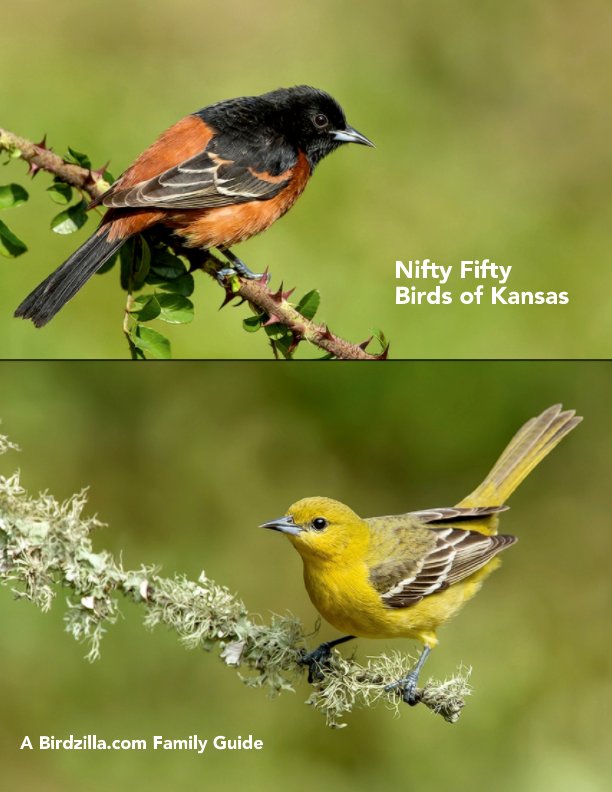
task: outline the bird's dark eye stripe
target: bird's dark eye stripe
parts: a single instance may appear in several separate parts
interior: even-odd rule
[[[318,518],[313,519],[312,524],[313,528],[317,530],[323,530],[328,524],[327,520],[323,518],[320,517]]]

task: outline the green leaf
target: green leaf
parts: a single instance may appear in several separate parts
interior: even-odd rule
[[[64,157],[64,161],[74,164],[79,165],[84,168],[91,169],[91,163],[89,157],[85,154],[77,151],[69,146],[68,153]]]
[[[155,253],[151,265],[151,271],[160,278],[167,280],[174,280],[186,274],[187,270],[183,261],[179,258],[163,250],[155,250]]]
[[[64,235],[73,233],[83,226],[87,222],[88,216],[86,212],[87,203],[83,200],[78,203],[61,212],[52,219],[51,224],[51,229],[56,233]]]
[[[135,256],[132,275],[134,288],[139,290],[143,286],[150,269],[151,257],[151,250],[149,245],[143,237],[139,236],[136,240],[135,251]]]
[[[131,334],[132,341],[137,348],[159,359],[169,359],[171,355],[170,341],[160,333],[148,327],[137,325],[135,332]]]
[[[119,257],[119,253],[115,253],[98,269],[96,274],[99,275],[106,273],[114,267]]]
[[[178,294],[162,294],[158,293],[156,296],[161,309],[160,319],[166,322],[174,324],[180,324],[192,322],[194,315],[194,307],[192,302],[187,298]]]
[[[159,288],[167,292],[178,294],[188,297],[192,295],[195,287],[193,275],[187,271],[186,273],[176,279],[168,281],[159,278]],[[150,277],[146,279],[150,282]]]
[[[15,258],[27,251],[27,246],[17,237],[9,229],[1,220],[0,223],[0,254],[8,258]]]
[[[373,336],[380,344],[382,351],[386,348],[388,343],[386,337],[384,333],[381,329],[374,328],[372,332]]]
[[[18,184],[12,183],[10,184],[0,186],[0,209],[3,209],[16,207],[26,202],[29,196],[26,190]]]
[[[121,265],[121,286],[125,291],[141,289],[148,278],[151,259],[151,249],[147,241],[141,236],[136,236],[128,240],[121,249],[119,254]]]
[[[275,341],[279,341],[287,337],[289,338],[289,342],[290,344],[291,335],[290,331],[283,325],[279,323],[274,323],[263,328],[270,339]]]
[[[147,322],[157,318],[161,312],[161,308],[156,296],[154,295],[140,295],[133,300],[133,307],[130,313],[134,315],[139,322]]]
[[[320,293],[315,289],[303,296],[296,307],[297,311],[308,320],[312,320],[314,317],[320,305]]]
[[[243,327],[246,332],[252,333],[258,331],[261,327],[262,314],[256,314],[258,315],[249,316],[243,320]]]
[[[47,188],[50,198],[56,203],[66,205],[72,200],[72,190],[71,186],[61,181],[56,178],[51,186]]]
[[[276,353],[280,352],[285,359],[289,359],[293,358],[294,350],[290,352],[291,336],[289,335],[286,337],[284,337],[277,340],[272,340],[273,347]]]
[[[119,256],[121,267],[120,280],[121,288],[126,291],[130,288],[133,263],[135,252],[135,239],[133,236],[122,246],[119,252]]]

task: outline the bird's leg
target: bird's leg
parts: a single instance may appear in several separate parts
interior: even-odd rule
[[[404,701],[413,707],[418,701],[416,694],[416,689],[420,672],[431,650],[428,646],[425,646],[414,668],[402,679],[387,686],[385,690],[401,689]]]
[[[306,654],[300,659],[299,664],[308,666],[308,682],[311,683],[322,680],[321,668],[328,664],[331,653],[331,649],[335,646],[356,638],[352,635],[348,635],[331,641],[321,643],[316,649]]]
[[[244,262],[240,259],[228,248],[219,245],[218,249],[227,260],[231,262],[231,266],[220,270],[217,274],[217,279],[221,282],[227,277],[236,274],[247,279],[254,280],[260,280],[266,277],[266,284],[269,280],[271,275],[253,273]]]

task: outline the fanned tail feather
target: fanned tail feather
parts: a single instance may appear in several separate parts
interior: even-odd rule
[[[531,419],[517,432],[482,483],[457,505],[462,507],[501,506],[528,475],[573,428],[582,420],[573,410],[563,411],[561,404],[551,406],[538,416]]]

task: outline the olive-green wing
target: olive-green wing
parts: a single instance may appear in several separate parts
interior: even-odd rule
[[[504,507],[464,509],[455,508],[435,509],[393,517],[367,520],[373,528],[374,556],[382,554],[385,560],[371,566],[370,582],[380,594],[383,604],[391,608],[401,608],[416,604],[425,597],[442,591],[479,570],[498,553],[516,542],[516,537],[508,535],[489,535],[452,526],[438,528],[428,527],[437,524],[475,520],[504,508]]]

